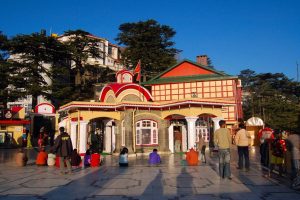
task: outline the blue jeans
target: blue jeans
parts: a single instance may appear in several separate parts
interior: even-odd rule
[[[230,162],[230,150],[229,148],[227,149],[219,149],[219,174],[221,178],[226,178],[231,177]]]

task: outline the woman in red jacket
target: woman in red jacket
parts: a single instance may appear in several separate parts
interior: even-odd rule
[[[272,154],[271,159],[271,164],[270,169],[272,171],[276,165],[277,166],[279,167],[279,175],[281,176],[283,171],[284,157],[286,150],[287,152],[285,140],[282,139],[282,134],[280,133],[279,132],[276,136],[275,140],[272,142],[271,147]]]

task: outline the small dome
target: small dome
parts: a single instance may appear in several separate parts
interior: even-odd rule
[[[248,119],[246,123],[247,126],[264,126],[264,124],[263,120],[257,117],[252,117]]]
[[[116,73],[117,83],[132,83],[133,81],[133,76],[132,72],[128,71],[130,70],[123,69],[121,70]]]

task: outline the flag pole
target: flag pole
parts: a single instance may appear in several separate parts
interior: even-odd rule
[[[139,96],[141,100],[141,77],[142,71],[141,64],[141,60],[137,61],[139,62],[140,70],[139,75],[138,73],[139,79]]]

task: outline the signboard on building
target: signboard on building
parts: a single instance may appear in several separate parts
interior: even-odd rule
[[[38,104],[35,108],[35,113],[42,114],[55,114],[55,108],[52,104],[48,103],[42,103]]]

